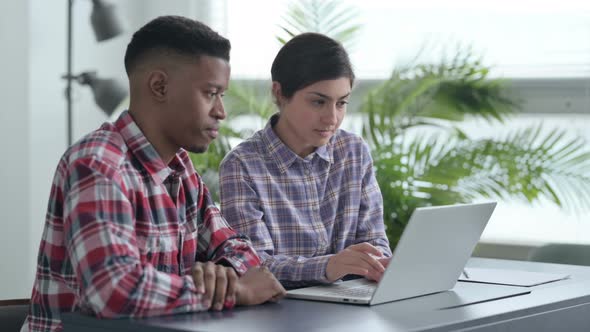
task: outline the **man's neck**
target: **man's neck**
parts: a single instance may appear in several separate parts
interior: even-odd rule
[[[169,164],[173,158],[177,151],[177,150],[170,147],[165,144],[166,140],[158,129],[157,126],[159,120],[151,116],[156,113],[148,108],[140,108],[130,103],[129,113],[150,144],[152,145],[165,164]]]

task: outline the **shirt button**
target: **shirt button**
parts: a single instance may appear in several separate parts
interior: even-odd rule
[[[310,173],[311,173],[309,169],[306,169],[305,172],[306,175],[310,175]]]

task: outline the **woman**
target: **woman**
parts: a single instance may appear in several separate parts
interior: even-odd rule
[[[271,69],[273,96],[280,112],[272,116],[265,128],[240,144],[225,157],[220,167],[221,209],[226,219],[236,230],[249,236],[265,264],[285,286],[292,286],[316,282],[329,283],[351,274],[363,276],[372,280],[380,279],[391,254],[383,223],[382,197],[374,175],[372,161],[367,144],[358,136],[340,129],[354,80],[354,75],[347,52],[338,42],[321,34],[306,33],[297,36],[284,45],[276,56]]]

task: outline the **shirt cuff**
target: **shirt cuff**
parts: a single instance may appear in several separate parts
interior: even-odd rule
[[[252,267],[260,265],[259,263],[259,259],[255,258],[250,258],[248,261],[249,264],[244,264],[244,257],[231,257],[233,256],[226,257],[224,256],[213,262],[219,264],[226,266],[231,266],[238,274],[240,277],[244,274]]]
[[[327,265],[329,260],[333,255],[326,255],[325,257],[324,255],[320,261],[320,265],[321,264],[319,271],[320,274],[318,278],[318,281],[325,283],[330,283],[330,282],[327,277],[326,274]]]
[[[314,281],[322,283],[330,283],[326,276],[326,269],[329,259],[334,255],[325,255],[307,259],[301,263],[301,281]]]

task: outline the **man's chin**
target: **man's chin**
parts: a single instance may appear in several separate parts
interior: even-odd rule
[[[204,146],[192,146],[187,149],[189,152],[193,153],[197,153],[197,154],[201,153],[205,153],[208,149],[209,144]]]

